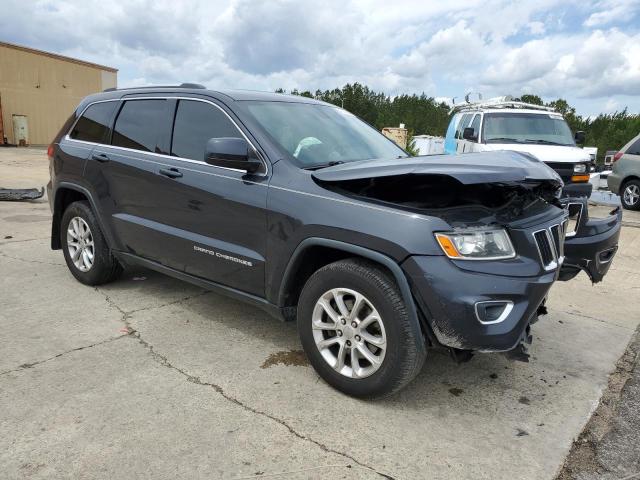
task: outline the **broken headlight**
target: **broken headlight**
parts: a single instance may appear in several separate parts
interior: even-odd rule
[[[507,233],[504,229],[496,229],[492,230],[485,230],[445,232],[436,233],[435,236],[438,243],[446,255],[450,258],[465,260],[491,260],[506,259],[515,257],[515,251],[513,246]]]

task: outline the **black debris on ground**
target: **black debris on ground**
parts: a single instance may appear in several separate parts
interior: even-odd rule
[[[35,188],[25,189],[14,189],[0,188],[0,201],[14,201],[33,200],[41,198],[44,194],[44,186],[39,190]]]

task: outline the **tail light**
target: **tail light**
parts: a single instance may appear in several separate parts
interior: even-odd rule
[[[620,151],[616,153],[613,158],[613,162],[615,162],[619,160],[622,157],[624,153],[621,151]]]
[[[50,144],[47,149],[47,154],[50,161],[53,160],[54,154],[54,145],[52,144]]]

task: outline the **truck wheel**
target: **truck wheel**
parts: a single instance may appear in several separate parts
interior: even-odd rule
[[[118,261],[113,257],[107,245],[94,214],[86,201],[78,201],[69,205],[62,216],[60,233],[61,237],[61,243],[65,260],[70,271],[77,280],[86,285],[99,285],[113,281],[121,274],[122,268]]]
[[[640,180],[633,179],[624,183],[621,189],[621,202],[624,208],[631,210],[640,210]]]
[[[310,362],[321,377],[335,388],[349,395],[367,398],[383,397],[395,393],[411,381],[420,371],[426,355],[421,332],[415,330],[410,321],[406,306],[395,282],[390,275],[374,263],[359,259],[350,259],[330,264],[320,269],[311,276],[304,287],[299,300],[297,322],[301,342]]]

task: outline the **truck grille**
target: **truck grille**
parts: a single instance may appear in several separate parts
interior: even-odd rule
[[[537,231],[533,234],[543,267],[547,270],[553,270],[564,261],[564,244],[567,222],[566,220],[559,224],[554,225],[546,229]]]

